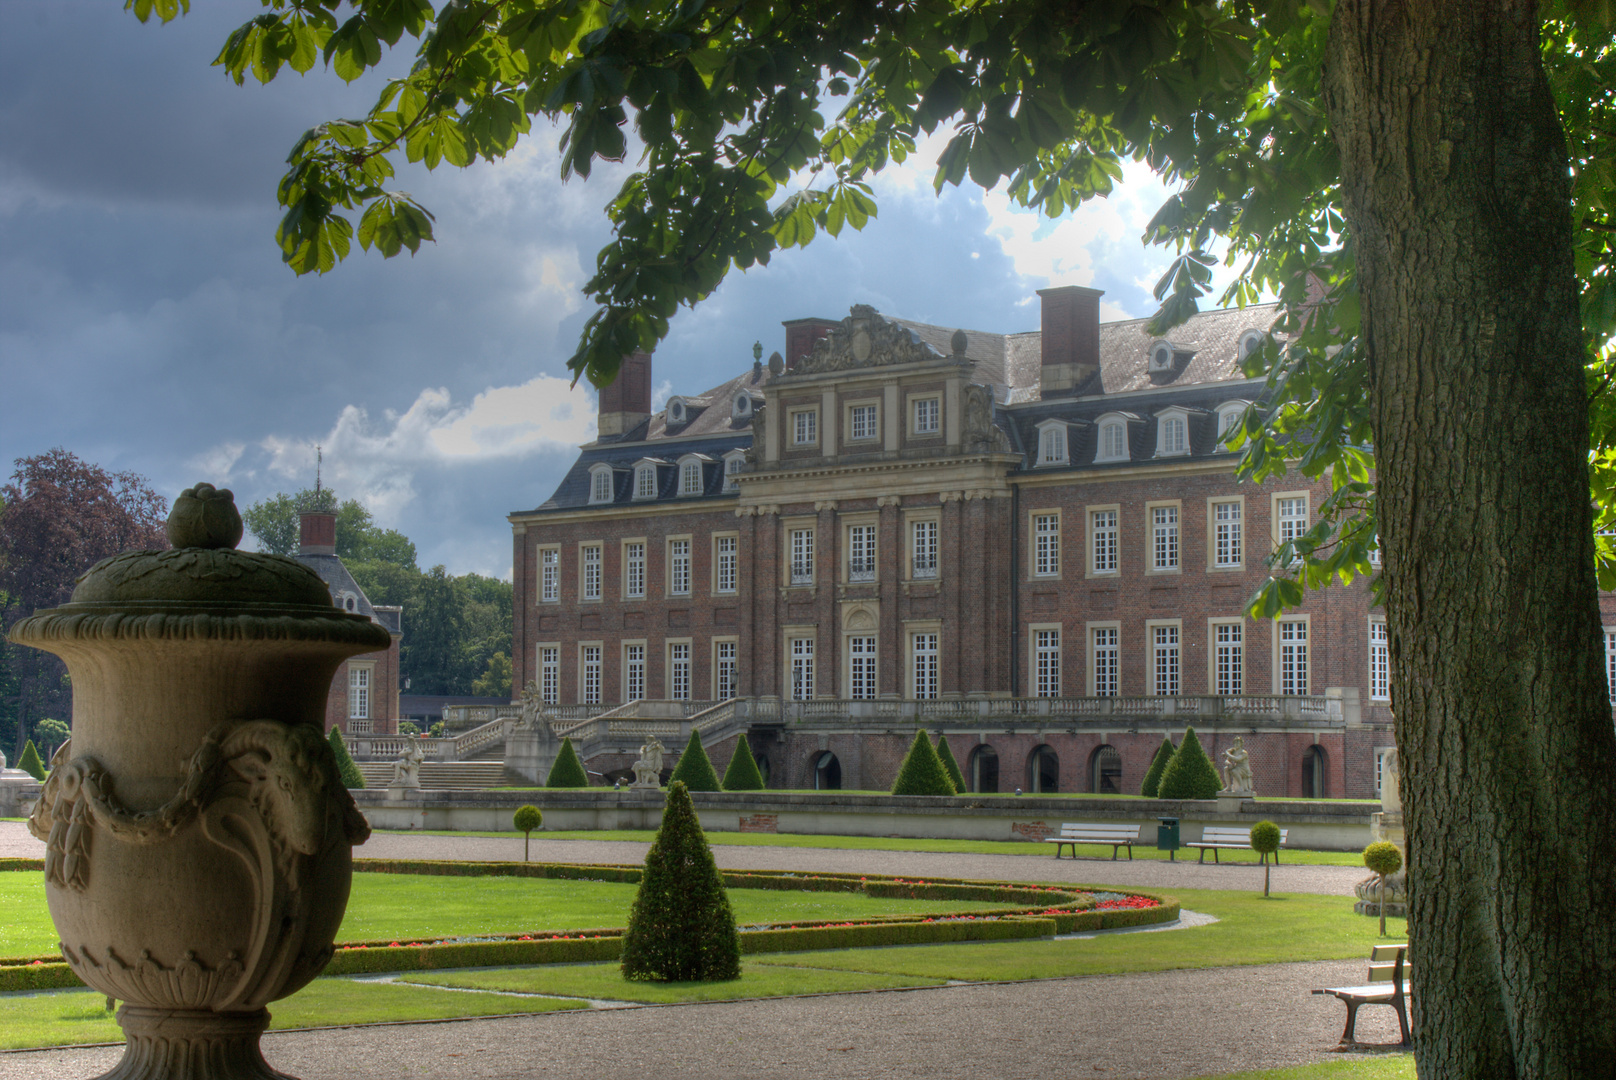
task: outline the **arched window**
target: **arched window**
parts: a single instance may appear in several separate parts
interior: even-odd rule
[[[1326,753],[1322,747],[1315,745],[1308,748],[1303,756],[1302,765],[1303,797],[1314,799],[1327,798],[1327,767]]]
[[[997,793],[999,789],[999,766],[997,753],[991,746],[983,744],[976,747],[970,755],[968,762],[969,784],[973,793]]]
[[[591,470],[590,503],[604,503],[613,501],[613,473],[610,466],[600,465]]]
[[[1266,335],[1263,331],[1255,329],[1249,329],[1240,336],[1238,358],[1243,360],[1253,352],[1259,349],[1263,346]]]
[[[1093,752],[1090,759],[1090,791],[1095,794],[1121,794],[1122,761],[1120,753],[1111,745],[1102,745]]]
[[[1179,455],[1188,453],[1187,425],[1185,417],[1180,414],[1168,414],[1159,418],[1158,429],[1158,455]]]
[[[1217,411],[1218,419],[1218,425],[1217,430],[1220,443],[1239,425],[1245,413],[1248,403],[1244,401],[1232,401],[1219,406]]]
[[[656,465],[646,464],[639,466],[636,471],[634,499],[647,499],[654,498],[657,493]]]
[[[1174,364],[1175,351],[1174,347],[1169,341],[1159,340],[1151,346],[1148,355],[1148,367],[1152,374],[1172,371]]]
[[[1039,451],[1038,464],[1045,465],[1065,463],[1068,459],[1066,431],[1065,424],[1058,422],[1048,422],[1040,426]]]
[[[1027,789],[1034,793],[1056,793],[1059,789],[1059,764],[1058,757],[1054,750],[1046,744],[1036,747],[1029,756],[1027,770]]]
[[[684,496],[702,494],[702,465],[699,460],[689,459],[682,463],[680,469],[680,494]]]
[[[752,400],[750,394],[742,392],[735,396],[732,406],[732,418],[739,420],[748,418],[752,412]]]
[[[814,790],[840,790],[842,782],[841,768],[835,753],[823,751],[816,756],[813,766]]]
[[[759,753],[755,755],[755,761],[759,772],[766,788],[770,775],[770,761],[766,754]]]
[[[672,425],[681,425],[685,423],[687,418],[686,404],[682,399],[677,397],[669,400],[667,407],[667,424]]]
[[[1130,459],[1126,420],[1122,417],[1116,416],[1111,418],[1101,420],[1099,427],[1095,462],[1125,461]]]
[[[735,491],[737,487],[735,476],[741,472],[745,462],[744,451],[731,451],[724,459],[724,491]]]

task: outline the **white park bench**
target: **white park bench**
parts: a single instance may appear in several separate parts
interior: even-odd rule
[[[1347,1048],[1358,1045],[1354,1036],[1357,1011],[1363,1004],[1383,1004],[1393,1008],[1398,1016],[1402,1047],[1410,1045],[1407,1004],[1410,969],[1406,962],[1407,944],[1373,946],[1369,968],[1369,981],[1364,985],[1315,989],[1311,993],[1334,995],[1347,1006],[1347,1017],[1340,1047]]]
[[[1213,850],[1216,864],[1219,860],[1218,852],[1223,849],[1250,850],[1250,829],[1243,827],[1226,827],[1208,826],[1203,828],[1201,841],[1185,842],[1184,847],[1200,849],[1198,861],[1204,863],[1204,850]],[[1283,848],[1289,830],[1281,828],[1279,845]],[[1266,863],[1266,853],[1260,858],[1260,863]],[[1277,849],[1275,853],[1275,864],[1279,863]]]
[[[1046,837],[1045,842],[1057,844],[1056,859],[1060,858],[1063,845],[1071,845],[1073,852],[1073,859],[1077,858],[1076,846],[1080,844],[1111,845],[1113,849],[1112,859],[1116,860],[1118,848],[1126,847],[1132,860],[1132,845],[1138,841],[1138,826],[1133,824],[1089,823],[1062,823],[1060,835]]]

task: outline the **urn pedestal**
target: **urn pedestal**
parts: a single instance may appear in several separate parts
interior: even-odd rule
[[[124,1058],[107,1076],[128,1080],[227,1080],[280,1077],[260,1056],[258,1039],[268,1022],[267,1004],[305,986],[329,961],[351,884],[351,848],[367,839],[370,829],[343,785],[323,730],[327,694],[336,669],[345,657],[388,647],[388,633],[366,618],[337,610],[318,576],[290,558],[231,550],[242,530],[229,494],[201,484],[180,497],[168,522],[173,551],[128,553],[104,560],[82,577],[69,603],[16,623],[10,640],[56,653],[65,660],[74,684],[73,737],[57,753],[28,825],[46,844],[46,895],[65,959],[85,984],[124,1003],[117,1016],[129,1042]]]

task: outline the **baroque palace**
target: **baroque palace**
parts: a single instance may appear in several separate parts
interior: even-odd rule
[[[1157,745],[1192,726],[1215,761],[1237,735],[1245,738],[1259,795],[1369,798],[1377,794],[1381,753],[1392,745],[1386,627],[1364,583],[1307,593],[1303,606],[1269,622],[1243,616],[1276,545],[1307,530],[1327,489],[1297,476],[1260,485],[1239,482],[1221,436],[1263,387],[1241,375],[1239,357],[1261,343],[1276,313],[1272,306],[1205,312],[1164,339],[1147,336],[1143,320],[1099,323],[1099,290],[1068,287],[1041,290],[1041,329],[1006,335],[915,324],[856,305],[847,318],[787,320],[784,350],[699,396],[676,395],[651,412],[652,358],[635,354],[600,397],[599,431],[547,502],[513,515],[516,686],[533,683],[564,729],[572,722],[590,768],[612,778],[627,769],[633,750],[600,738],[601,717],[682,716],[721,770],[743,731],[774,788],[886,788],[917,726],[946,736],[974,791],[1136,792]]]

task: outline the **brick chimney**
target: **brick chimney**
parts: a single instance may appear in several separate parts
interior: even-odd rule
[[[617,377],[612,383],[600,391],[599,398],[598,437],[619,437],[631,431],[651,415],[652,357],[648,353],[636,352],[623,358]]]
[[[1073,394],[1091,378],[1099,368],[1099,300],[1104,290],[1073,286],[1037,290],[1041,303],[1041,392],[1044,399]]]
[[[824,338],[840,324],[839,320],[813,317],[783,321],[782,325],[786,328],[786,347],[783,359],[788,370],[794,367],[798,360],[811,354],[817,341]]]
[[[305,511],[300,514],[300,532],[299,555],[335,555],[336,513]]]

